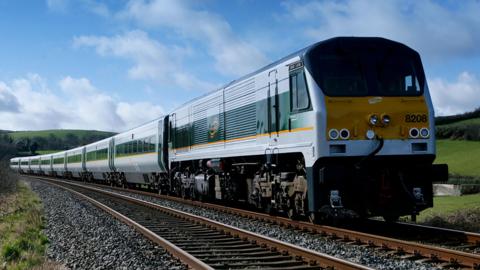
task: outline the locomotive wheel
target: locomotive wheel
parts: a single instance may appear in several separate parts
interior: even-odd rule
[[[316,221],[316,216],[315,212],[310,212],[308,215],[309,222],[312,223],[316,223],[317,219]]]
[[[272,204],[269,199],[264,199],[264,209],[267,214],[272,215],[276,215],[277,213],[276,209],[275,208]]]
[[[298,212],[295,208],[295,205],[294,198],[291,198],[287,200],[287,215],[290,219],[294,220],[298,219]]]
[[[298,214],[294,209],[290,208],[287,210],[287,214],[288,218],[292,219],[293,220],[297,220],[298,218]]]
[[[183,186],[183,184],[180,188],[180,191],[182,199],[185,199],[187,197],[186,190]]]
[[[190,189],[190,199],[193,200],[197,200],[198,198],[197,199],[197,194],[196,190],[194,186],[191,186]]]
[[[253,201],[257,209],[262,209],[262,199],[261,194],[259,189],[255,189],[255,197]]]

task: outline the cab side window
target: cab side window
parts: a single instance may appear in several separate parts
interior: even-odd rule
[[[310,108],[310,101],[308,93],[307,85],[306,84],[304,70],[302,69],[298,69],[290,72],[290,91],[291,111],[295,113],[296,112],[307,110]]]

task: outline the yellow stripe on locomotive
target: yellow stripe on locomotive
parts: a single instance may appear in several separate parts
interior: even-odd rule
[[[429,125],[429,113],[427,105],[423,96],[417,97],[326,97],[325,101],[327,112],[327,123],[326,136],[327,140],[340,140],[344,139],[357,140],[373,139],[371,135],[384,139],[394,139],[427,138],[430,136]]]

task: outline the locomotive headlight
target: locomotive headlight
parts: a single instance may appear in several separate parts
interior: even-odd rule
[[[337,129],[330,129],[328,135],[329,133],[329,138],[333,140],[335,140],[339,138],[339,133]]]
[[[382,116],[382,122],[384,126],[385,124],[385,126],[389,124],[390,124],[391,120],[390,116],[385,114],[385,115]]]
[[[372,114],[369,119],[369,121],[370,125],[375,126],[377,124],[379,120],[377,115],[373,114]]]
[[[418,138],[419,134],[419,130],[416,128],[411,128],[409,132],[410,137],[413,138]]]
[[[350,135],[350,133],[348,129],[344,128],[340,130],[340,138],[344,140],[345,140],[349,139]]]
[[[366,134],[366,138],[370,140],[371,140],[375,138],[375,132],[372,130],[367,130]]]
[[[428,138],[430,134],[429,129],[427,128],[421,128],[420,131],[420,136],[423,138]]]

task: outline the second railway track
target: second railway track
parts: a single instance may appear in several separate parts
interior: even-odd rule
[[[54,185],[59,186],[87,199],[121,220],[133,226],[137,230],[155,242],[161,245],[176,257],[193,269],[370,269],[370,268],[283,242],[256,234],[201,217],[136,199],[123,195],[70,183],[55,181]]]

